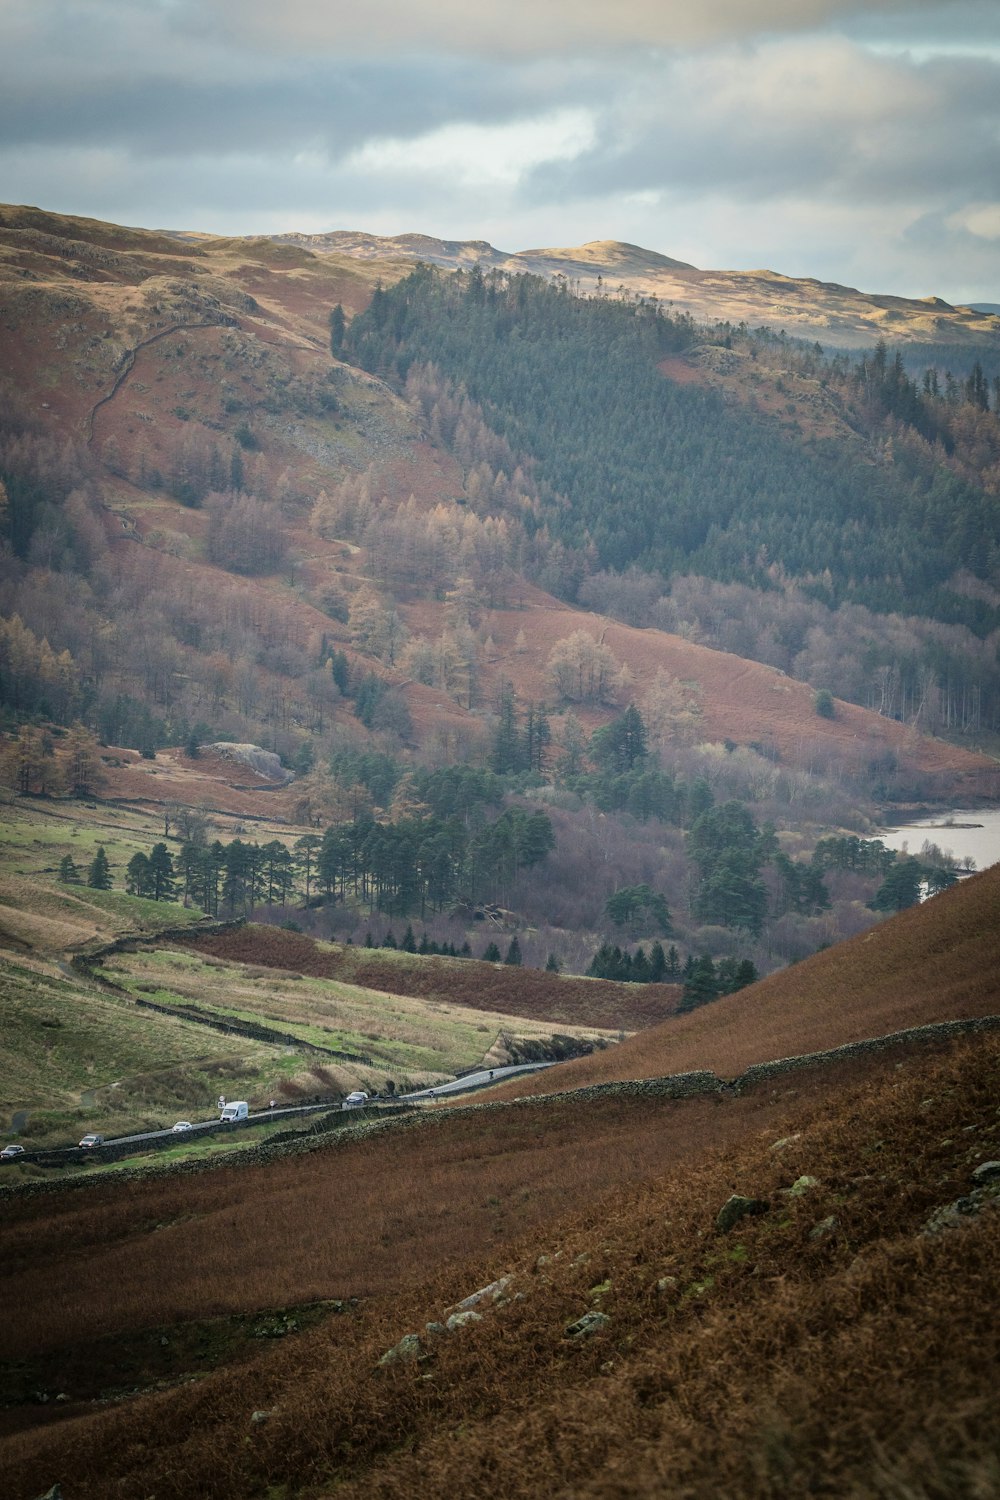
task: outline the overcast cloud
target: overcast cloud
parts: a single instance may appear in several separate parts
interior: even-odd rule
[[[508,0],[503,7],[470,6],[467,0],[281,0],[0,0],[0,199],[134,224],[234,233],[352,229],[486,239],[507,250],[625,239],[702,266],[732,269],[763,266],[878,291],[962,301],[1000,301],[1000,9],[994,0],[653,0]]]

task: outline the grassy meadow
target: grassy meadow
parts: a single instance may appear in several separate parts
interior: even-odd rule
[[[192,1005],[209,1017],[238,1019],[272,1026],[313,1045],[370,1057],[374,1066],[357,1074],[364,1084],[384,1088],[387,1072],[398,1085],[417,1080],[432,1082],[476,1065],[490,1053],[501,1031],[517,1038],[548,1040],[554,1027],[516,1015],[487,1014],[472,1007],[407,996],[330,979],[315,978],[292,971],[232,963],[171,947],[114,954],[103,965],[99,973],[131,993],[162,1003]],[[563,1034],[604,1043],[617,1035],[590,1027],[567,1028]]]

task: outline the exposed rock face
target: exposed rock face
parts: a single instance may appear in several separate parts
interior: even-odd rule
[[[224,758],[243,765],[263,779],[283,786],[293,779],[293,774],[284,768],[277,754],[266,750],[256,745],[231,742],[214,742],[201,748],[212,751]]]
[[[768,1211],[770,1205],[767,1200],[748,1197],[734,1193],[718,1212],[716,1219],[716,1228],[720,1233],[727,1234],[743,1217],[760,1215]]]

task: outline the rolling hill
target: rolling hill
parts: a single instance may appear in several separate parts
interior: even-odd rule
[[[920,300],[877,294],[807,278],[794,278],[766,269],[737,271],[705,270],[638,246],[611,240],[590,242],[580,247],[531,249],[509,254],[481,241],[450,241],[419,234],[384,237],[349,230],[317,234],[287,233],[273,237],[277,243],[295,245],[321,254],[346,255],[368,263],[404,258],[450,269],[478,267],[515,274],[526,273],[567,280],[585,294],[626,292],[654,298],[701,322],[726,321],[782,329],[790,336],[817,340],[832,347],[856,348],[882,338],[903,344],[966,343],[970,349],[993,350],[1000,328],[995,307],[957,308],[932,295]]]
[[[738,1068],[780,1044],[789,1055],[857,1038],[867,1017],[879,1025],[960,1019],[996,1006],[996,883],[988,873],[884,925],[862,945],[845,944],[784,977],[665,1025],[617,1050],[619,1087],[598,1095],[576,1092],[430,1112],[394,1125],[281,1144],[210,1171],[139,1174],[4,1196],[9,1304],[1,1473],[11,1500],[29,1500],[55,1481],[84,1500],[130,1495],[138,1483],[169,1500],[281,1493],[312,1500],[361,1484],[383,1495],[476,1493],[488,1477],[510,1494],[708,1494],[771,1495],[907,1493],[973,1496],[988,1486],[998,1426],[994,1330],[982,1312],[997,1294],[995,1255],[998,1041],[995,1033],[841,1056],[720,1094],[682,1099],[623,1081],[643,1074],[645,1043],[672,1066]],[[586,1081],[569,1063],[551,1073],[569,1088]],[[724,1006],[745,1008],[736,1044]],[[933,980],[942,965],[956,971],[950,994]]]

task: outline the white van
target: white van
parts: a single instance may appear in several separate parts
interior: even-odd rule
[[[249,1105],[247,1101],[232,1101],[223,1107],[220,1116],[222,1122],[233,1122],[246,1119],[249,1114]]]

